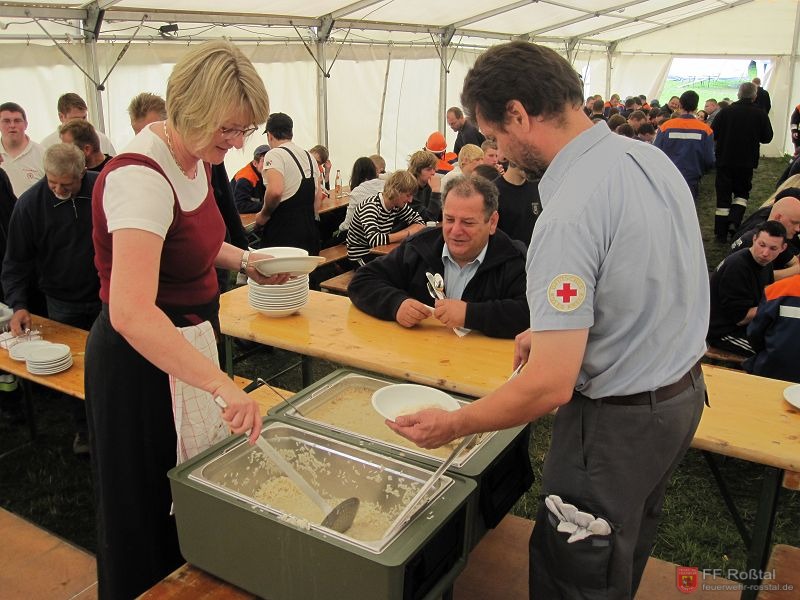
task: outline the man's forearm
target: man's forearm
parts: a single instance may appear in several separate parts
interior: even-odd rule
[[[263,216],[269,217],[276,209],[280,203],[280,196],[267,193],[264,200],[264,204],[260,212]]]

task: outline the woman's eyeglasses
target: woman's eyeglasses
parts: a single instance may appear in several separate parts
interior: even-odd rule
[[[222,135],[223,139],[229,140],[234,139],[240,136],[245,138],[249,136],[257,130],[257,127],[250,127],[245,129],[233,128],[220,127],[219,130]]]

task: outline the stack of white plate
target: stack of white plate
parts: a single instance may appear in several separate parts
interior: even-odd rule
[[[248,296],[250,305],[262,314],[272,317],[282,317],[295,313],[307,303],[309,292],[309,275],[301,275],[281,285],[260,285],[249,278],[248,283]]]
[[[50,343],[45,343],[29,349],[26,359],[26,368],[30,373],[38,375],[49,375],[61,372],[71,367],[73,363],[71,351],[69,346],[64,344]]]

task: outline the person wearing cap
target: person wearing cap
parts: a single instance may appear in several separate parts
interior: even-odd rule
[[[787,246],[774,260],[774,277],[776,281],[790,276],[800,274],[800,263],[797,256],[800,252],[800,240],[796,237],[800,230],[800,188],[789,187],[776,194],[774,203],[761,208],[749,217],[735,234],[735,238],[731,245],[729,255],[743,248],[748,248],[752,246],[754,236],[759,225],[767,221],[778,221],[785,227]]]
[[[266,192],[266,188],[263,179],[262,173],[264,162],[264,157],[270,149],[269,145],[264,144],[258,146],[254,152],[253,159],[236,173],[231,181],[236,208],[239,214],[257,213],[261,210]]]
[[[458,155],[462,147],[467,144],[473,144],[479,147],[485,141],[485,137],[472,122],[468,121],[460,108],[455,106],[448,109],[446,116],[447,123],[457,135],[454,145],[454,153]]]
[[[436,131],[429,136],[423,149],[433,153],[437,157],[436,173],[443,175],[453,170],[455,162],[457,162],[458,156],[456,153],[446,151],[446,141],[444,135],[440,132]]]
[[[320,170],[310,153],[293,142],[293,121],[289,115],[282,113],[272,113],[267,121],[266,131],[271,149],[264,157],[263,169],[267,190],[263,204],[256,218],[256,228],[263,228],[261,243],[265,246],[291,246],[301,248],[313,255],[318,254],[320,249],[320,233],[316,218],[319,212],[323,193],[320,187]]]

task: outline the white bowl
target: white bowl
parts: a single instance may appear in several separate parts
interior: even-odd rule
[[[800,409],[800,384],[796,384],[786,388],[783,393],[785,400],[795,407]]]
[[[394,421],[398,416],[415,413],[428,408],[436,408],[448,411],[453,411],[459,409],[460,405],[452,396],[438,389],[426,386],[413,384],[396,384],[380,388],[372,394],[372,404],[374,409],[385,418]]]
[[[294,257],[303,256],[309,256],[308,252],[304,249],[293,247],[266,247],[250,253],[250,260],[254,261],[264,257],[264,255],[269,255],[276,258]]]
[[[260,313],[268,317],[283,317],[288,316],[295,313],[300,310],[301,306],[299,307],[284,309],[255,309]]]

